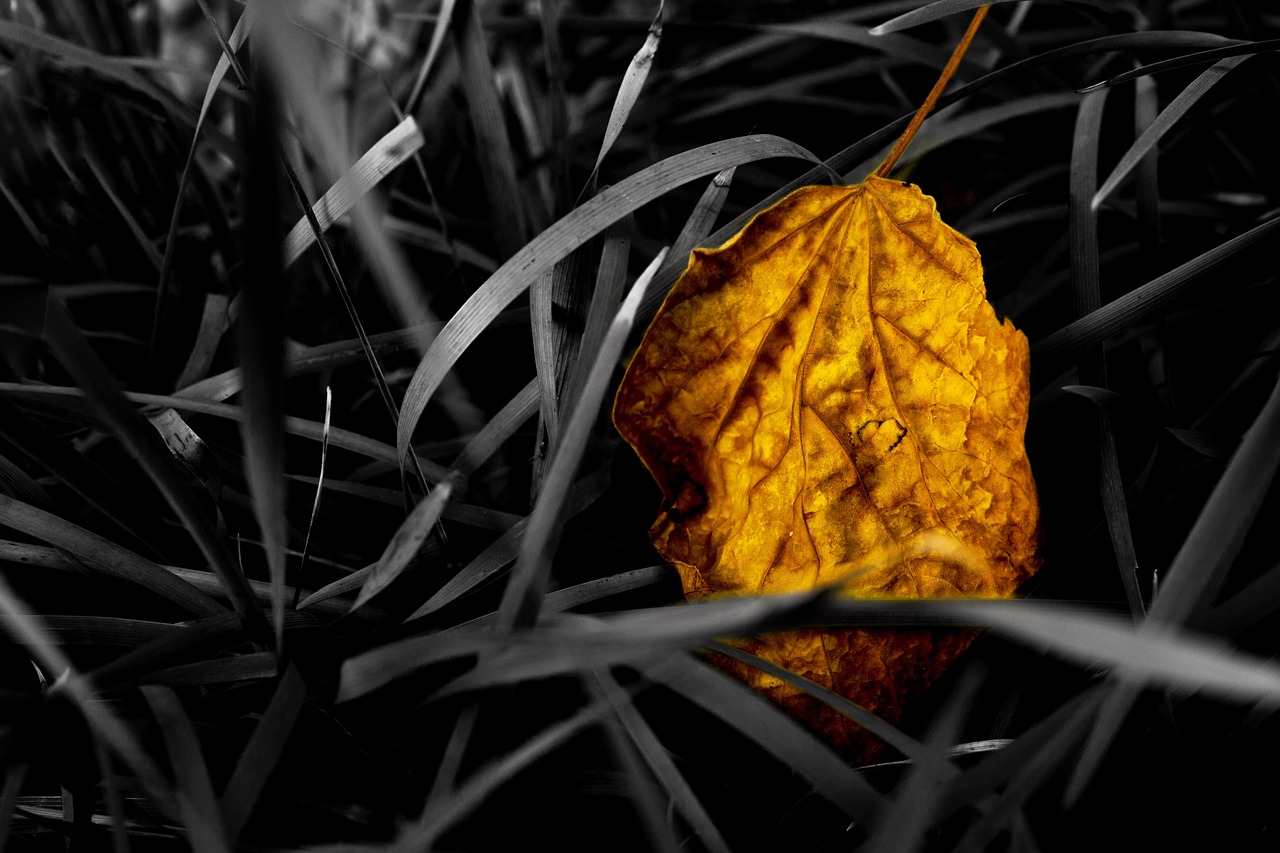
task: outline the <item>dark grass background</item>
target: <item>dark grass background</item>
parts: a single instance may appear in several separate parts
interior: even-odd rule
[[[322,141],[299,119],[292,84],[282,81],[283,131],[231,71],[211,105],[175,226],[171,222],[197,111],[220,47],[197,4],[15,0],[0,15],[0,330],[0,491],[10,502],[0,527],[6,620],[19,642],[5,646],[0,695],[0,801],[9,849],[285,849],[334,844],[477,850],[532,844],[558,849],[1077,850],[1086,845],[1267,850],[1276,844],[1277,791],[1276,655],[1275,417],[1260,419],[1249,464],[1209,498],[1274,389],[1280,310],[1274,262],[1280,69],[1273,51],[1280,16],[1248,2],[1004,3],[995,6],[951,88],[1059,48],[1132,33],[1144,41],[1024,66],[935,116],[896,171],[935,198],[942,218],[978,242],[991,302],[1033,342],[1033,401],[1027,443],[1041,499],[1043,568],[1023,592],[1120,626],[1168,592],[1177,622],[1247,654],[1272,686],[1243,699],[1198,692],[1192,662],[1172,688],[1130,644],[1099,638],[1096,658],[1069,652],[1033,611],[1023,614],[1036,643],[986,632],[902,727],[913,738],[970,746],[940,783],[889,749],[882,765],[841,770],[872,807],[832,799],[780,716],[764,738],[734,728],[758,703],[742,690],[709,711],[645,675],[640,657],[604,665],[643,729],[615,707],[528,766],[478,771],[602,698],[591,666],[488,691],[434,696],[476,663],[464,653],[339,703],[342,663],[415,637],[480,630],[463,623],[499,609],[511,564],[421,619],[402,623],[530,510],[550,459],[539,414],[531,412],[453,498],[474,511],[441,521],[415,560],[361,612],[340,618],[358,590],[298,613],[285,629],[284,659],[302,679],[280,681],[268,638],[229,619],[215,632],[151,587],[105,576],[102,551],[59,539],[58,527],[73,523],[163,565],[206,571],[212,565],[100,402],[113,394],[51,333],[47,299],[60,301],[98,365],[130,392],[172,395],[194,345],[212,355],[186,385],[242,363],[224,303],[258,281],[277,282],[281,320],[261,322],[267,355],[344,340],[345,358],[265,386],[288,415],[322,423],[330,387],[333,426],[394,446],[395,432],[332,273],[314,247],[283,275],[260,273],[301,209],[270,156],[275,132],[310,201],[334,181],[325,140],[350,164],[398,122],[392,104],[414,107],[422,146],[372,191],[376,214],[435,319],[452,318],[508,257],[601,188],[698,146],[758,133],[791,139],[858,182],[895,134],[841,155],[919,105],[974,6],[956,1],[877,45],[865,31],[923,4],[669,2],[654,64],[597,176],[590,178],[621,80],[658,10],[640,2],[457,3],[417,104],[408,103],[442,9],[435,2],[313,2],[290,31],[326,124]],[[287,582],[313,591],[377,561],[422,489],[388,462],[330,444],[317,521],[309,526],[321,444],[291,434],[272,452],[277,423],[244,433],[232,419],[182,411],[206,453],[176,472],[229,559],[253,581],[270,581],[263,494],[245,480],[247,452],[283,471]],[[580,337],[600,249],[589,244],[546,329],[523,294],[479,336],[423,411],[413,438],[423,459],[445,466],[534,376],[538,336]],[[549,576],[555,590],[659,564],[645,533],[658,508],[658,490],[601,414],[576,479],[596,477],[595,499],[565,525]],[[1147,125],[1220,58],[1196,59],[1108,88],[1093,152],[1080,130],[1086,87],[1144,65],[1234,44],[1248,57],[1198,98],[1092,217],[1073,182],[1092,167],[1101,183]],[[405,325],[388,295],[407,283],[382,273],[367,239],[340,223],[325,236],[363,328],[376,335]],[[682,231],[733,141],[696,176],[633,213],[627,285]],[[713,227],[753,211],[813,165],[779,157],[739,165]],[[1092,766],[1093,699],[1116,689],[1106,674],[1119,659],[1151,680]],[[1116,330],[1074,344],[1060,333],[1092,298],[1105,305],[1169,273],[1168,299],[1137,303]],[[681,600],[675,573],[653,572],[642,585],[578,605],[580,614],[651,608],[656,627]],[[400,405],[422,357],[407,335],[375,338],[390,394]],[[1204,573],[1205,587],[1178,585],[1168,571],[1206,507],[1221,511],[1183,571]],[[31,658],[52,686],[63,670],[50,648],[92,679],[93,701],[66,684],[41,688]],[[106,708],[135,738],[111,753],[92,708]],[[176,805],[140,783],[130,756],[153,761]],[[280,47],[252,37],[239,58],[255,74]],[[248,798],[251,815],[238,835],[226,832],[232,795]],[[239,772],[236,766],[265,718],[279,723]],[[228,34],[242,5],[213,1],[209,11]],[[1215,249],[1259,227],[1258,240],[1217,256]],[[39,507],[45,526],[16,519],[14,506]],[[266,148],[254,148],[250,128],[266,114]],[[439,771],[469,739],[456,779]],[[48,617],[44,643],[19,613]],[[48,392],[82,385],[98,402]],[[572,372],[573,349],[560,347],[558,368]],[[483,104],[501,120],[477,131]],[[249,390],[225,401],[252,408]]]

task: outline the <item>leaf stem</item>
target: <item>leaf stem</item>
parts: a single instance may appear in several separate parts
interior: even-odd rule
[[[885,159],[872,174],[877,177],[885,177],[895,165],[910,144],[946,87],[968,49],[979,27],[989,11],[990,7],[985,5],[978,8],[964,35],[952,54],[931,91]]]

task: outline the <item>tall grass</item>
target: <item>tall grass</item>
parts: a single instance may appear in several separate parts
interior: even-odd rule
[[[1273,255],[1280,197],[1272,115],[1280,105],[1275,13],[1238,2],[996,3],[948,92],[895,172],[937,198],[943,218],[979,242],[991,301],[1032,340],[1034,401],[1027,441],[1043,507],[1042,570],[1015,601],[856,601],[815,592],[688,605],[646,539],[659,494],[605,414],[623,360],[696,246],[723,243],[756,211],[804,183],[863,180],[909,121],[978,2],[610,3],[338,0],[302,4],[13,1],[0,14],[0,573],[0,650],[0,840],[16,849],[505,849],[513,841],[558,849],[1074,850],[1090,842],[1256,849],[1275,840],[1280,579],[1273,527],[1280,448],[1279,311]],[[949,674],[899,726],[720,640],[813,624],[985,628]],[[764,669],[862,725],[887,744],[881,762],[861,767],[704,660],[708,649]]]

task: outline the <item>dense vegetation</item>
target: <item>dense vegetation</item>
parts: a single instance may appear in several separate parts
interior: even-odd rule
[[[947,94],[896,172],[936,198],[943,219],[978,242],[990,301],[1031,339],[1034,394],[1027,443],[1042,505],[1042,569],[1012,602],[858,601],[822,596],[689,604],[646,538],[659,492],[607,417],[618,367],[697,245],[719,245],[792,187],[866,177],[925,96],[977,3],[892,0],[875,4],[668,2],[660,14],[652,3],[319,0],[245,23],[238,2],[12,0],[0,13],[0,610],[11,637],[0,661],[0,836],[14,849],[291,849],[325,844],[503,850],[512,838],[557,849],[1074,850],[1099,838],[1139,846],[1274,847],[1280,670],[1273,663],[1280,594],[1272,479],[1280,459],[1280,300],[1272,252],[1280,225],[1275,113],[1280,106],[1279,15],[1237,0],[997,3]],[[859,717],[887,743],[881,764],[857,767],[703,659],[716,638],[816,623],[988,628],[900,728]],[[643,274],[649,285],[632,326],[613,322],[623,296]],[[302,211],[335,186],[310,221]]]

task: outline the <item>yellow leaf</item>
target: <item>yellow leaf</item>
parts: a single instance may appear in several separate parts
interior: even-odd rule
[[[1029,399],[1028,341],[1008,320],[1001,324],[985,297],[980,258],[973,242],[941,222],[932,199],[911,185],[872,176],[858,186],[801,188],[758,215],[722,248],[696,251],[649,329],[621,384],[614,406],[614,423],[662,487],[665,504],[650,533],[658,551],[678,568],[687,596],[784,592],[837,581],[861,557],[928,532],[952,536],[986,558],[977,568],[935,557],[913,556],[880,571],[850,577],[841,590],[860,597],[1007,596],[1037,567],[1038,505],[1023,442]],[[750,641],[747,649],[801,674],[894,721],[970,640],[967,631],[855,630],[791,632]],[[858,757],[873,757],[878,745],[845,718],[770,675],[726,660],[720,661]]]

